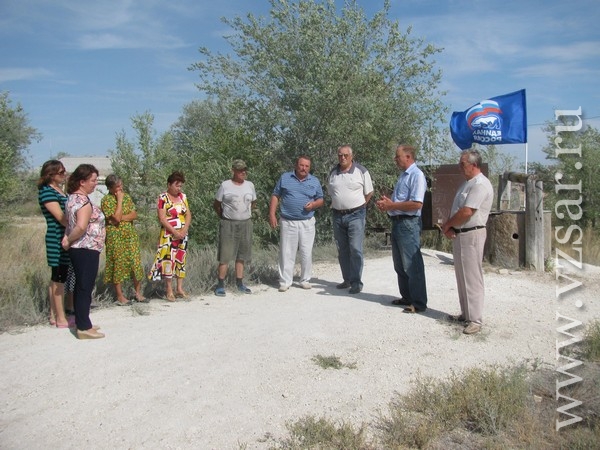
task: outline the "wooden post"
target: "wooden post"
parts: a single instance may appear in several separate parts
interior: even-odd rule
[[[511,192],[511,182],[508,178],[510,172],[503,172],[505,173],[499,176],[498,190],[497,205],[497,210],[500,211],[509,209],[510,204]]]
[[[543,186],[541,181],[536,179],[535,176],[528,176],[526,180],[526,205],[525,212],[526,216],[525,220],[526,224],[525,229],[526,233],[525,252],[525,258],[526,268],[535,270],[539,272],[544,272],[544,243],[543,210]]]
[[[544,199],[543,184],[542,180],[535,180],[535,187],[536,206],[535,213],[535,227],[537,254],[537,264],[536,268],[539,273],[545,271],[545,237],[544,214],[543,197]]]

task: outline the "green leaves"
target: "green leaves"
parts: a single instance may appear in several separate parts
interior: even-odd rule
[[[277,179],[283,170],[291,170],[295,157],[307,153],[312,159],[313,172],[324,184],[330,168],[337,163],[336,150],[341,143],[351,143],[358,161],[369,168],[377,190],[389,188],[390,180],[396,180],[398,171],[392,160],[392,149],[398,143],[409,143],[419,147],[421,160],[439,160],[448,147],[443,144],[447,128],[440,126],[448,112],[441,102],[438,87],[441,75],[432,59],[439,49],[411,36],[411,29],[401,30],[399,23],[389,19],[390,1],[385,1],[382,9],[371,17],[353,0],[338,9],[334,0],[318,1],[270,0],[271,8],[266,17],[249,14],[222,20],[232,29],[226,38],[232,52],[223,55],[201,47],[201,59],[189,67],[199,75],[198,87],[211,98],[202,107],[210,114],[200,114],[187,108],[176,128],[175,144],[179,153],[184,148],[195,156],[189,160],[192,167],[204,167],[219,163],[227,167],[233,157],[241,157],[251,164],[249,179],[256,184],[261,215],[266,217],[269,196]],[[258,226],[258,233],[263,243],[274,240],[271,232]],[[327,220],[319,220],[319,236],[329,236]]]
[[[38,140],[42,137],[36,130],[30,126],[27,116],[20,104],[13,106],[7,92],[0,92],[0,193],[0,209],[13,202],[22,200],[23,193],[22,182],[29,175],[25,172],[28,168],[26,157],[26,151],[32,140]]]

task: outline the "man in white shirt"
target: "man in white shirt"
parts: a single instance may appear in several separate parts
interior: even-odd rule
[[[480,153],[475,150],[467,150],[462,152],[459,164],[459,168],[466,180],[457,191],[452,207],[450,217],[442,226],[443,233],[449,238],[453,239],[454,266],[461,310],[461,314],[448,316],[452,320],[466,323],[463,334],[475,334],[481,330],[484,299],[484,285],[482,264],[484,248],[487,234],[486,225],[493,201],[493,188],[489,180],[481,171],[482,159]]]
[[[363,285],[361,278],[363,267],[363,245],[366,221],[366,207],[373,194],[373,187],[371,177],[367,169],[360,164],[353,161],[353,150],[348,144],[338,147],[337,153],[339,162],[329,173],[327,190],[331,198],[331,204],[333,215],[333,230],[338,252],[338,258],[343,278],[343,282],[337,285],[338,289],[350,288],[348,293],[355,294],[361,292]]]

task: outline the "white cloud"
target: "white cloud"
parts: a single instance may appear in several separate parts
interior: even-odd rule
[[[583,41],[567,43],[562,45],[555,45],[547,46],[536,49],[536,53],[541,57],[550,58],[554,60],[569,61],[578,61],[587,60],[591,58],[600,58],[600,40],[594,41]]]
[[[80,36],[78,40],[78,47],[84,50],[117,49],[173,49],[185,46],[184,42],[180,39],[176,37],[167,35],[158,35],[144,31],[138,31],[133,33],[91,33]]]
[[[11,68],[0,68],[0,83],[3,82],[25,80],[33,80],[43,78],[47,78],[53,75],[51,71],[43,68],[22,68],[15,67]]]

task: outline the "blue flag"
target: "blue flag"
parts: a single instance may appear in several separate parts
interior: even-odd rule
[[[463,150],[471,148],[473,142],[482,145],[522,143],[527,143],[526,97],[524,89],[518,91],[484,100],[474,105],[464,112],[453,112],[450,124],[451,136],[457,146]]]

